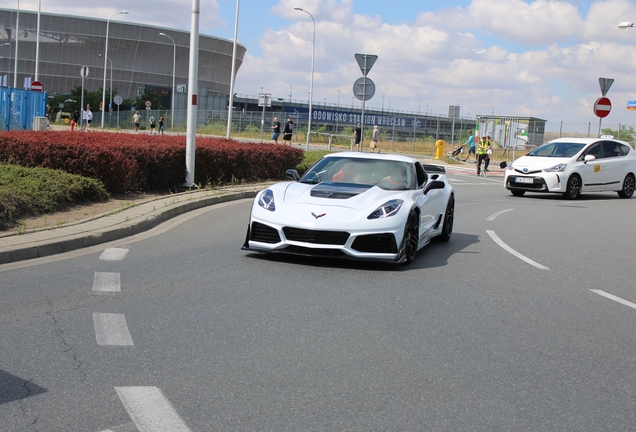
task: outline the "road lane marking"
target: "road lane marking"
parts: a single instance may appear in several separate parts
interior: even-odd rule
[[[608,293],[601,290],[594,289],[590,289],[590,291],[614,301],[635,309],[636,309],[636,304],[633,303]]]
[[[143,387],[114,387],[125,408],[140,432],[189,432],[190,430],[179,416],[174,408],[163,394],[160,389],[156,387],[145,386]]]
[[[493,214],[487,218],[487,221],[491,221],[502,214],[503,214],[507,212],[515,210],[513,209],[507,209]]]
[[[529,264],[534,266],[542,270],[549,270],[549,268],[542,265],[521,254],[515,250],[510,247],[500,239],[494,231],[490,230],[486,230],[489,236],[501,247],[505,250],[513,255]]]
[[[94,277],[93,287],[93,291],[98,292],[121,292],[120,273],[95,272]]]
[[[110,248],[104,250],[99,259],[107,261],[119,261],[123,260],[126,256],[129,250],[124,248]]]
[[[134,344],[127,326],[126,320],[124,314],[104,313],[93,313],[94,325],[96,340],[98,345],[121,346],[134,346]]]

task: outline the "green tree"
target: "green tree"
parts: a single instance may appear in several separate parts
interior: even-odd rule
[[[165,110],[166,108],[161,105],[161,96],[159,92],[153,90],[149,90],[138,96],[135,101],[135,105],[137,110],[141,110],[145,109],[145,105],[146,101],[150,101],[151,103],[152,110],[161,109]]]
[[[620,125],[620,130],[614,130],[610,128],[603,128],[601,131],[603,135],[611,135],[618,139],[629,142],[634,146],[634,137],[636,132],[632,126],[627,127],[626,125]]]

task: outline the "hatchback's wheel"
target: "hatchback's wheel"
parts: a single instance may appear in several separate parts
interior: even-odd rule
[[[523,196],[525,193],[525,191],[523,190],[511,190],[512,195],[519,197]]]
[[[444,217],[443,226],[441,234],[436,238],[440,241],[445,242],[449,241],[452,235],[454,219],[454,197],[451,195],[448,201]]]
[[[623,182],[623,186],[621,191],[618,191],[618,195],[622,198],[631,198],[634,192],[636,182],[635,181],[634,175],[630,174],[628,174],[625,178]]]
[[[406,221],[404,235],[402,245],[403,253],[407,264],[413,261],[416,255],[419,241],[419,216],[415,210],[411,210]]]
[[[581,190],[581,179],[578,175],[574,174],[568,179],[567,183],[566,192],[562,195],[567,199],[576,199],[579,197]]]

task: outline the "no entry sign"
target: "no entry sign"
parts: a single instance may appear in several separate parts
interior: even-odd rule
[[[610,113],[611,109],[611,104],[610,100],[606,97],[601,97],[595,102],[594,107],[594,113],[597,117],[602,118],[606,117]]]
[[[32,91],[36,91],[40,92],[43,90],[43,86],[41,82],[37,81],[33,81],[30,88]]]

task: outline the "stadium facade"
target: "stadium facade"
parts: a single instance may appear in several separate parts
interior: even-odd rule
[[[106,89],[110,88],[112,68],[112,88],[124,99],[133,99],[150,89],[160,91],[167,102],[166,107],[171,108],[173,57],[176,44],[175,81],[175,109],[186,109],[189,60],[190,32],[139,24],[121,22],[115,19],[110,20],[108,35],[108,56]],[[76,86],[82,86],[80,72],[83,65],[90,69],[84,83],[86,91],[96,91],[103,87],[104,65],[103,53],[105,49],[107,20],[46,13],[40,13],[40,32],[38,78],[48,95],[67,94]],[[35,69],[37,22],[37,12],[19,10],[19,28],[16,32],[17,10],[0,9],[0,76],[6,76],[6,85],[13,86],[14,79],[16,34],[18,38],[17,88],[23,88],[26,81],[34,79]],[[198,107],[205,110],[226,109],[230,89],[233,41],[205,35],[200,35],[199,41],[198,86]],[[236,67],[237,71],[242,63],[246,50],[244,46],[238,44]],[[175,44],[167,37],[159,34],[164,32],[173,39]]]

